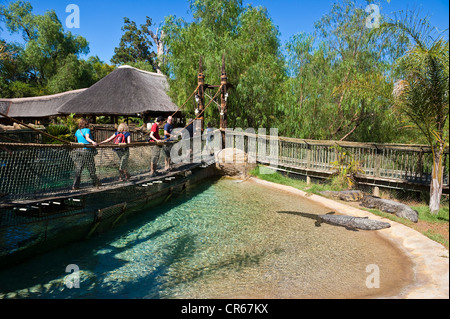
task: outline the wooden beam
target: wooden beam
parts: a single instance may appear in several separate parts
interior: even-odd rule
[[[201,129],[203,133],[204,125],[204,111],[205,107],[204,103],[205,87],[205,77],[203,73],[203,67],[202,58],[200,58],[199,68],[198,79],[198,108],[199,114],[201,114],[198,118],[201,122]]]
[[[225,134],[224,130],[226,129],[228,124],[227,121],[227,95],[228,97],[227,90],[227,80],[228,82],[225,63],[225,54],[223,54],[222,61],[221,85],[222,89],[221,90],[221,96],[220,125],[220,129],[222,132],[222,147],[225,148]]]

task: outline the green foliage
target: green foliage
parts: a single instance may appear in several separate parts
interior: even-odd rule
[[[286,128],[279,134],[302,138],[384,142],[389,142],[400,125],[396,117],[391,116],[391,105],[389,97],[393,87],[393,81],[390,77],[390,67],[393,60],[405,51],[405,38],[390,38],[381,34],[374,38],[371,30],[364,25],[368,14],[364,11],[365,5],[359,7],[355,1],[340,1],[333,4],[330,12],[322,17],[315,25],[315,31],[312,35],[302,33],[292,37],[286,46],[288,71],[291,77],[285,84],[285,96],[282,110],[285,115],[282,120]],[[290,119],[301,119],[300,123]]]
[[[77,121],[75,118],[75,114],[72,114],[66,117],[60,117],[56,119],[56,124],[51,124],[46,128],[47,133],[55,137],[68,141],[75,142],[74,134],[78,127]],[[44,143],[53,144],[61,144],[62,142],[56,140],[48,137],[44,135],[43,140]]]
[[[412,44],[407,53],[397,60],[395,66],[397,76],[401,79],[398,83],[394,97],[394,102],[399,111],[407,116],[422,133],[431,146],[442,140],[448,143],[448,130],[444,130],[448,125],[449,101],[449,41],[444,39],[445,33],[436,34],[435,29],[430,26],[426,18],[419,18],[415,12],[404,13],[400,13],[396,20],[386,22],[382,27],[390,31],[403,33],[412,38]]]
[[[164,26],[165,40],[168,50],[162,71],[170,76],[170,95],[178,105],[182,105],[196,88],[196,80],[200,58],[203,58],[203,69],[207,83],[213,85],[220,84],[220,71],[222,55],[225,53],[228,81],[234,85],[228,100],[228,127],[263,127],[267,128],[275,126],[276,120],[278,98],[281,88],[281,84],[285,78],[284,62],[280,53],[279,32],[270,19],[266,10],[262,8],[244,7],[241,1],[206,0],[208,1],[190,1],[194,21],[189,23],[171,16],[167,18]],[[219,118],[218,108],[213,104],[205,113],[205,118],[213,120]],[[194,117],[195,104],[191,102],[185,108],[188,117]],[[215,95],[216,91],[207,91],[210,96]]]
[[[335,171],[331,177],[333,185],[339,188],[345,188],[352,189],[356,185],[355,178],[358,174],[363,174],[364,172],[361,166],[361,162],[356,160],[351,152],[339,146],[332,146],[336,153],[336,161],[331,162]]]
[[[444,156],[444,149],[448,146],[449,138],[448,126],[449,104],[449,46],[447,29],[447,41],[444,33],[437,33],[435,28],[430,26],[427,18],[420,18],[416,12],[408,12],[404,14],[400,13],[393,21],[388,21],[382,25],[382,30],[392,31],[396,33],[404,34],[412,39],[412,44],[407,53],[397,60],[395,69],[400,79],[394,92],[393,97],[394,102],[399,111],[405,114],[420,131],[427,140],[432,149],[433,155],[433,166],[430,193],[430,210],[434,213],[438,213],[443,184]]]
[[[44,15],[35,15],[29,2],[19,0],[5,5],[0,5],[0,18],[9,32],[21,34],[26,45],[8,43],[4,44],[6,51],[10,53],[8,57],[0,59],[0,74],[2,79],[0,83],[0,97],[23,97],[50,94],[71,90],[88,87],[113,70],[110,66],[106,65],[97,58],[90,58],[86,61],[80,58],[89,52],[88,42],[84,38],[65,31],[54,10],[47,11]]]
[[[115,53],[111,60],[111,62],[117,65],[134,63],[133,64],[139,63],[141,64],[154,65],[156,55],[152,48],[153,44],[150,38],[150,27],[152,26],[152,22],[150,18],[146,16],[146,23],[142,25],[138,28],[135,22],[126,17],[124,19],[124,26],[121,28],[124,33],[120,41],[120,46],[114,49]],[[152,67],[151,71],[154,71]]]
[[[47,128],[47,133],[51,135],[59,138],[65,140],[70,140],[71,136],[69,129],[65,125],[59,124],[57,125],[49,125]],[[43,140],[45,144],[61,144],[62,142],[52,139],[46,136],[44,136],[44,140]]]

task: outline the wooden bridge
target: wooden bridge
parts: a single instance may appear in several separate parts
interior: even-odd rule
[[[244,151],[259,164],[268,165],[279,171],[300,175],[308,178],[327,179],[337,171],[335,163],[342,151],[346,151],[347,155],[354,161],[358,163],[359,167],[363,172],[356,177],[357,184],[361,185],[410,191],[420,191],[429,192],[432,168],[432,152],[430,146],[424,145],[396,144],[363,143],[336,141],[325,141],[301,139],[254,134],[237,130],[228,129],[223,130],[225,138],[225,147],[233,147]],[[449,194],[449,149],[447,148],[443,157],[444,169],[444,179],[443,194]],[[107,139],[115,130],[111,127],[99,127],[94,130],[97,140]],[[137,140],[142,139],[143,134],[135,130],[131,135]]]
[[[336,172],[336,165],[334,164],[343,150],[355,161],[359,163],[359,167],[364,172],[356,177],[357,184],[395,189],[417,191],[429,191],[431,181],[432,165],[432,152],[429,146],[421,145],[362,143],[335,141],[323,141],[267,136],[229,130],[227,134],[227,147],[234,147],[242,149],[255,157],[257,163],[268,165],[277,170],[302,175],[308,178],[315,178],[326,179]],[[444,155],[444,182],[443,193],[449,194],[449,149],[447,148]],[[269,150],[274,147],[278,147],[276,151]],[[256,143],[257,148],[251,147]]]

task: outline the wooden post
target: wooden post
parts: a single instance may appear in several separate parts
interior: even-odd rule
[[[222,133],[222,147],[225,148],[225,130],[227,127],[227,96],[228,98],[227,89],[227,77],[225,65],[225,53],[222,58],[222,64],[221,85],[221,100],[220,121],[220,129]]]
[[[204,114],[202,113],[204,110],[204,103],[205,77],[203,73],[203,71],[202,58],[200,58],[199,68],[198,81],[198,87],[199,85],[198,92],[198,110],[201,114],[202,115],[198,118],[201,122],[201,129],[203,133],[204,127]]]
[[[374,155],[375,157],[374,178],[375,177],[381,177],[381,171],[382,159],[383,155],[382,151],[377,148],[377,149]]]

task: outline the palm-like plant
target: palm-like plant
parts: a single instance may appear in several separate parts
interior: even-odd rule
[[[449,42],[443,38],[444,32],[439,32],[430,26],[426,18],[418,18],[417,13],[400,13],[398,19],[386,22],[382,25],[382,29],[406,34],[411,40],[412,45],[406,54],[396,61],[396,72],[402,80],[398,81],[394,94],[394,103],[397,108],[406,115],[423,134],[432,148],[433,156],[432,182],[430,188],[430,211],[435,214],[439,209],[443,183],[443,158],[445,149],[448,145],[449,82]],[[446,32],[448,39],[448,28]]]

